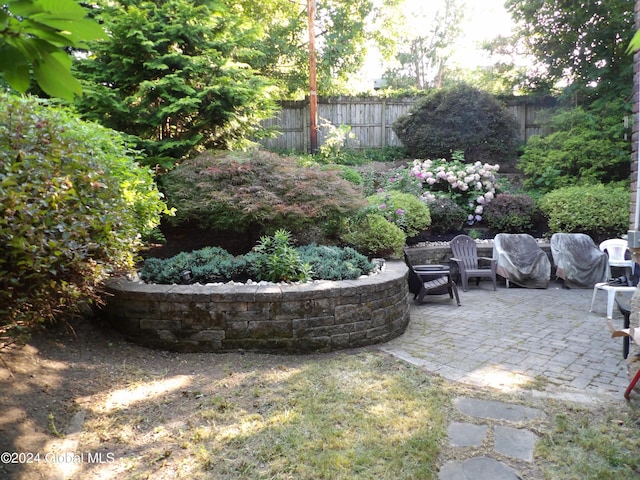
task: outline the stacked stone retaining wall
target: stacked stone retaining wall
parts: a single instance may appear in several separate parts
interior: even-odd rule
[[[202,352],[246,350],[269,352],[274,351],[297,353],[351,348],[385,342],[403,333],[409,321],[407,269],[403,262],[388,262],[382,273],[355,280],[339,281],[326,281],[295,285],[285,284],[259,285],[255,284],[195,285],[160,285],[132,282],[121,279],[112,281],[107,287],[109,298],[103,312],[105,318],[134,342],[147,346],[182,352]]]

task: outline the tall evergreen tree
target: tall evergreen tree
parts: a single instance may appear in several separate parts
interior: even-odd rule
[[[105,3],[96,15],[110,35],[109,41],[92,43],[88,55],[77,63],[78,78],[83,79],[85,94],[77,103],[77,108],[86,117],[138,138],[140,147],[148,153],[151,163],[169,167],[194,149],[235,146],[249,136],[259,134],[259,121],[274,114],[276,93],[272,83],[252,69],[251,64],[258,52],[251,48],[256,38],[256,31],[239,16],[231,14],[222,2],[215,0],[120,0]]]

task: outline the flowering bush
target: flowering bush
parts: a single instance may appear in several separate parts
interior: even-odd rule
[[[382,181],[380,188],[385,191],[398,191],[418,197],[422,194],[423,190],[422,183],[412,172],[408,165],[403,167],[399,167],[388,171],[383,174]]]
[[[464,164],[461,153],[455,153],[451,162],[444,159],[430,160],[414,160],[411,173],[422,182],[423,186],[427,191],[422,195],[425,200],[433,200],[438,194],[450,197],[467,212],[467,223],[471,225],[482,220],[483,209],[496,195],[496,175],[499,169],[499,165],[491,165],[487,163],[476,162],[472,164]]]

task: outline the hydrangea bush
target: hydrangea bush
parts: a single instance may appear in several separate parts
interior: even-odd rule
[[[414,160],[411,170],[411,174],[421,181],[425,190],[421,197],[427,202],[441,196],[446,196],[452,199],[467,212],[467,223],[471,225],[477,222],[481,221],[485,206],[491,202],[496,194],[498,165],[484,164],[478,161],[472,164],[465,164],[460,154],[454,154],[454,158],[449,161],[445,159],[428,160]]]

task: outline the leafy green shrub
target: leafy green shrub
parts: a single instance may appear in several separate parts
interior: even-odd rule
[[[572,233],[585,233],[595,238],[614,237],[624,234],[627,230],[629,218],[629,205],[630,197],[628,189],[624,187],[615,187],[599,184],[588,186],[577,186],[558,189],[548,193],[540,200],[539,204],[543,213],[548,219],[549,228],[551,233],[559,232]]]
[[[46,321],[54,321],[61,313],[72,313],[80,300],[99,301],[99,284],[112,271],[132,268],[134,256],[141,245],[140,237],[149,233],[159,222],[160,213],[167,210],[154,183],[152,172],[136,165],[135,156],[118,133],[95,124],[81,121],[71,113],[31,98],[0,94],[0,243],[0,323],[5,329],[26,324],[31,327]]]
[[[176,208],[176,215],[169,220],[176,225],[192,223],[204,229],[243,232],[256,228],[267,234],[281,228],[296,233],[317,224],[335,222],[361,208],[365,203],[359,190],[355,185],[341,178],[336,169],[324,170],[319,167],[299,167],[295,159],[260,150],[248,152],[208,152],[186,161],[163,177],[163,187],[171,206]]]
[[[579,184],[607,183],[628,180],[630,173],[630,143],[625,139],[623,122],[619,121],[626,114],[622,103],[608,102],[606,106],[595,111],[579,107],[569,110],[562,110],[551,116],[545,127],[542,135],[529,138],[519,162],[519,166],[526,175],[525,186],[548,192],[555,189]]]
[[[356,216],[347,222],[347,231],[342,237],[344,241],[360,252],[370,257],[379,257],[386,258],[390,256],[400,258],[406,241],[406,237],[403,231],[397,226],[376,213],[368,213],[368,214]]]
[[[318,157],[326,162],[341,164],[345,164],[345,149],[349,143],[356,143],[357,139],[351,130],[351,125],[344,125],[335,126],[325,119],[321,119],[320,125],[320,129],[324,131],[325,138],[323,143],[319,148]]]
[[[528,233],[533,227],[537,208],[534,199],[528,195],[524,194],[499,194],[484,208],[484,220],[487,224],[489,228],[496,232],[509,233]]]
[[[370,147],[357,149],[349,148],[341,149],[339,157],[333,157],[321,158],[317,155],[302,155],[301,157],[306,162],[316,163],[319,161],[323,163],[329,162],[342,165],[359,166],[373,162],[389,163],[398,161],[407,158],[407,153],[405,147],[391,146],[387,146],[382,148],[378,148]]]
[[[347,166],[341,166],[339,176],[353,184],[357,185],[361,185],[363,181],[362,177],[359,172],[352,168]]]
[[[460,231],[467,220],[467,213],[455,202],[450,198],[446,196],[431,196],[424,200],[429,209],[431,218],[431,222],[430,229],[432,233],[441,234]]]
[[[245,255],[249,271],[254,279],[259,281],[282,282],[307,282],[311,277],[311,270],[310,265],[303,262],[298,252],[290,243],[291,237],[290,233],[283,230],[278,230],[271,236],[263,236],[251,252]]]
[[[303,246],[297,248],[302,261],[310,265],[312,273],[312,279],[336,280],[355,279],[362,275],[369,273],[373,270],[374,266],[366,257],[350,247],[342,248],[334,246],[319,246],[315,244]]]
[[[451,151],[462,150],[468,162],[489,161],[500,163],[512,163],[517,158],[516,151],[519,133],[515,119],[506,107],[490,94],[464,84],[460,84],[451,87],[438,89],[428,93],[415,106],[411,112],[398,118],[393,126],[393,130],[406,147],[410,156],[414,158],[440,158],[451,159]]]
[[[376,208],[375,212],[381,215],[388,221],[396,225],[409,237],[415,236],[429,227],[431,220],[428,206],[413,195],[394,190],[387,192],[383,192],[368,198],[369,203]]]

